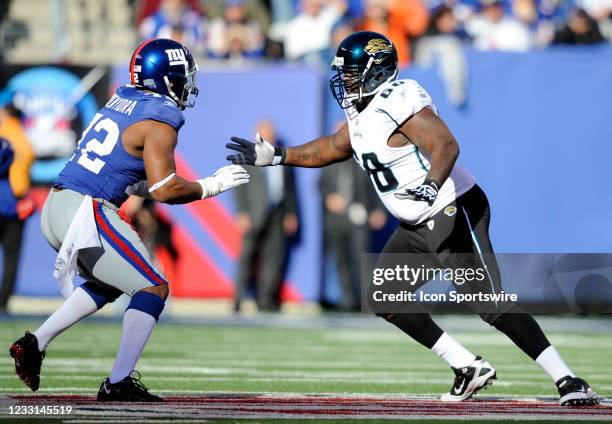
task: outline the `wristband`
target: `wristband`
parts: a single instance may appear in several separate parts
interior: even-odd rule
[[[426,178],[423,183],[424,185],[428,185],[433,186],[433,188],[438,192],[441,185],[440,183],[439,183],[435,180],[430,178]]]
[[[271,164],[273,166],[280,165],[284,165],[286,158],[286,152],[285,148],[279,147],[275,147],[274,150],[274,156],[273,160]]]
[[[169,181],[177,174],[174,173],[172,173],[162,180],[152,185],[148,190],[149,193],[153,193],[154,191],[158,189],[164,185]]]

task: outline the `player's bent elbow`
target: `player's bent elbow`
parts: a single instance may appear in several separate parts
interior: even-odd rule
[[[187,203],[194,200],[199,200],[199,196],[197,199],[194,199],[189,196],[183,195],[179,192],[168,190],[168,191],[160,193],[153,197],[154,200],[158,202],[163,203],[170,205],[182,204]]]
[[[460,148],[457,142],[454,143],[455,148],[454,155],[455,159],[457,159],[459,157],[460,153]]]
[[[452,157],[455,161],[457,159],[460,153],[460,149],[458,144],[455,138],[451,139],[447,142],[445,150],[446,150],[446,154],[448,157]]]

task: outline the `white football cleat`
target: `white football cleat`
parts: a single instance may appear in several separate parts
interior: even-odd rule
[[[468,366],[459,369],[451,367],[456,376],[454,382],[453,386],[448,394],[443,394],[440,399],[442,402],[459,402],[470,398],[477,392],[488,385],[492,384],[492,380],[496,378],[496,370],[485,360],[478,355],[473,362]]]

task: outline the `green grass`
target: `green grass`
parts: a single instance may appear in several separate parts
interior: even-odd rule
[[[211,327],[203,325],[169,324],[161,323],[155,331],[138,365],[143,381],[152,391],[168,395],[204,391],[239,392],[360,393],[439,394],[449,389],[453,378],[451,371],[440,359],[393,328],[288,329],[228,326]],[[111,369],[121,330],[120,322],[88,321],[79,324],[58,337],[49,348],[43,369],[40,393],[64,394],[70,393],[95,395],[101,381]],[[492,330],[488,332],[452,333],[456,338],[472,351],[486,357],[498,370],[498,380],[487,390],[486,395],[527,395],[556,396],[556,389],[547,375],[503,336]],[[605,397],[612,396],[612,370],[610,359],[612,339],[608,334],[553,334],[549,337],[577,374],[587,379],[597,392]],[[0,357],[0,394],[30,393],[15,376],[12,362],[6,354]],[[34,330],[39,322],[17,321],[0,322],[0,346],[7,347],[27,329]]]
[[[153,389],[171,393],[175,391],[250,391],[295,392],[404,393],[442,393],[450,387],[452,376],[447,366],[430,352],[391,327],[387,330],[336,329],[284,329],[253,327],[213,327],[178,324],[161,324],[155,331],[138,365],[145,382]],[[89,321],[80,324],[58,337],[48,349],[42,376],[41,390],[65,387],[77,389],[66,392],[94,392],[111,367],[120,336],[120,324]],[[548,377],[528,358],[501,335],[492,331],[483,333],[458,333],[452,334],[471,350],[487,358],[498,369],[498,381],[486,394],[555,395],[555,389]],[[551,334],[550,338],[578,375],[585,377],[604,396],[612,395],[612,373],[609,356],[612,346],[612,338],[605,334]],[[37,322],[9,321],[0,324],[0,346],[7,346],[27,329],[35,329]],[[20,391],[24,388],[13,372],[13,364],[7,355],[0,358],[0,382],[4,392]]]

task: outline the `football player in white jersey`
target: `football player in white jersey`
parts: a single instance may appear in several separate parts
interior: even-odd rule
[[[439,117],[428,93],[413,80],[398,80],[397,53],[392,43],[383,35],[373,32],[357,32],[346,38],[339,46],[331,68],[337,73],[329,82],[336,101],[346,110],[347,122],[335,133],[296,147],[286,148],[274,147],[257,135],[254,143],[234,136],[227,147],[237,152],[227,157],[233,163],[260,166],[276,166],[321,167],[353,157],[370,175],[378,194],[389,211],[400,220],[400,224],[386,244],[383,253],[441,254],[437,265],[447,269],[462,265],[473,266],[465,257],[479,258],[487,273],[487,284],[479,286],[478,290],[500,292],[501,279],[488,234],[490,214],[487,198],[470,173],[455,163],[460,151],[454,136]],[[496,307],[478,311],[481,318],[505,334],[551,376],[559,391],[561,405],[592,405],[598,402],[597,396],[585,381],[575,376],[548,340],[535,320],[515,306],[500,308]],[[377,313],[445,360],[456,374],[450,393],[441,396],[443,401],[463,401],[490,383],[496,376],[495,369],[485,360],[471,353],[440,328],[425,311],[412,309],[409,313]]]

